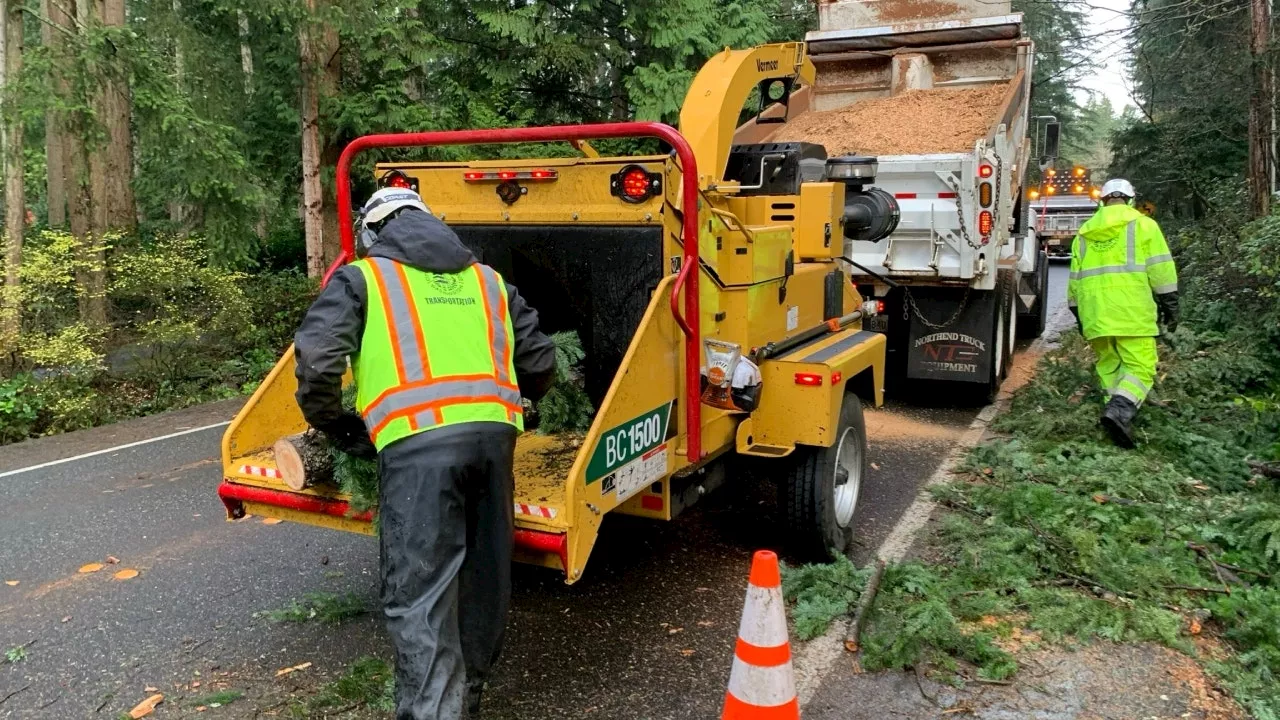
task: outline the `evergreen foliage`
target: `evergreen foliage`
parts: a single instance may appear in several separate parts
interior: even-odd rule
[[[570,432],[582,432],[588,430],[595,410],[585,391],[581,363],[585,356],[579,336],[573,330],[553,334],[552,339],[555,345],[556,369],[555,382],[545,397],[537,403],[538,423],[538,433],[549,435]]]

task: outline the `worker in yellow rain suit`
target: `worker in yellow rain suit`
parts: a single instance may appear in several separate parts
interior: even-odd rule
[[[1158,320],[1172,332],[1178,323],[1178,282],[1176,268],[1165,239],[1156,222],[1133,207],[1135,192],[1130,182],[1118,178],[1105,184],[1101,194],[1102,208],[1082,226],[1073,244],[1068,289],[1068,302],[1082,333],[1097,355],[1096,369],[1109,400],[1100,422],[1119,446],[1133,448],[1132,422],[1154,383],[1158,358],[1155,338],[1160,334]]]

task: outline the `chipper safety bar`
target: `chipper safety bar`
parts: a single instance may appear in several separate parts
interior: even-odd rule
[[[623,138],[657,138],[673,148],[681,172],[682,240],[683,261],[670,291],[670,310],[684,338],[684,373],[685,461],[697,464],[705,455],[702,448],[702,406],[696,399],[700,393],[701,340],[699,298],[699,188],[695,154],[686,139],[674,128],[660,123],[628,122],[586,125],[368,135],[356,139],[345,148],[338,161],[336,179],[341,247],[341,254],[325,274],[324,282],[342,265],[354,259],[350,169],[358,153],[375,148],[491,144],[567,142]],[[299,423],[288,382],[275,381],[294,372],[293,351],[289,349],[224,435],[222,453],[225,468],[233,468],[236,478],[224,478],[218,493],[232,518],[255,512],[306,522],[310,516],[323,515],[333,519],[329,526],[369,533],[371,513],[353,513],[349,503],[337,496],[282,490],[270,479],[279,477],[268,449],[281,431]],[[534,554],[556,556],[567,574],[570,570],[568,534],[516,528],[516,547]],[[243,423],[250,408],[274,408],[281,418],[259,418],[252,424]]]

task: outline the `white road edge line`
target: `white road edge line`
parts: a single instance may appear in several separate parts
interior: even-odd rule
[[[876,556],[891,564],[904,559],[920,533],[926,526],[936,507],[929,488],[948,481],[954,469],[969,451],[981,441],[990,422],[1003,411],[1010,401],[1010,396],[1003,393],[995,402],[983,408],[958,440],[946,458],[921,488],[917,496],[876,551]],[[810,702],[835,664],[848,654],[844,647],[849,619],[843,618],[833,622],[825,634],[801,645],[795,653],[794,668],[799,703],[803,708]],[[1045,333],[1027,349],[1033,354],[1041,354],[1066,326],[1067,310],[1064,306],[1048,320]]]
[[[112,453],[152,443],[200,432],[229,425],[231,420],[221,422],[190,429],[120,445],[75,456],[8,471],[0,473],[0,478],[3,478],[89,458],[100,455]]]

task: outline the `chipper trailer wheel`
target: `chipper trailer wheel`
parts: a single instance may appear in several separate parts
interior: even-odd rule
[[[791,460],[793,464],[789,475],[780,485],[780,505],[787,524],[788,541],[793,552],[806,560],[827,562],[845,553],[852,539],[853,522],[867,465],[867,439],[863,411],[858,397],[850,392],[843,396],[836,442],[830,447],[799,447]]]

